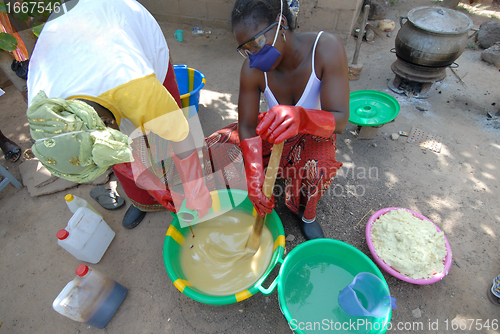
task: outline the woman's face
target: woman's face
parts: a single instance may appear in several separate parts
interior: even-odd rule
[[[233,28],[233,33],[239,45],[238,50],[245,58],[249,54],[254,54],[258,52],[265,45],[272,45],[278,24],[276,22],[270,25],[265,24],[267,23],[262,23],[256,26],[253,24],[246,24],[243,22],[241,22]]]

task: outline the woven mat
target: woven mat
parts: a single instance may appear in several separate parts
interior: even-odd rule
[[[442,141],[443,137],[434,135],[415,127],[413,127],[407,140],[408,143],[417,143],[420,147],[428,149],[435,152],[440,153],[442,145],[441,141]]]

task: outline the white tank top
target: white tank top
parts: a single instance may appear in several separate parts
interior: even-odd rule
[[[313,47],[312,60],[312,69],[310,77],[306,86],[299,100],[296,104],[296,106],[300,106],[306,109],[321,109],[320,95],[321,81],[317,77],[315,71],[315,66],[314,62],[315,56],[315,50],[319,39],[323,31],[320,31],[318,34]],[[264,72],[266,87],[264,93],[264,95],[268,105],[268,110],[279,103],[272,92],[268,85],[267,74],[268,73]]]

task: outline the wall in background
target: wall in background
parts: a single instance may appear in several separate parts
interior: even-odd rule
[[[203,27],[224,28],[230,29],[230,17],[234,0],[139,0],[157,19],[175,23],[180,23]],[[355,24],[361,10],[363,0],[301,0],[297,23],[298,27],[297,31],[317,31],[322,30],[336,34],[346,44]]]

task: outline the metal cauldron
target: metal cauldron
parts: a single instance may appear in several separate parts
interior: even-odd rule
[[[400,20],[401,27],[396,37],[395,43],[396,53],[399,58],[403,60],[416,65],[434,67],[443,67],[451,65],[462,53],[467,46],[467,42],[470,36],[468,34],[470,30],[478,30],[472,28],[473,22],[467,15],[451,9],[439,7],[425,6],[415,8],[410,11],[407,17],[401,15]]]

